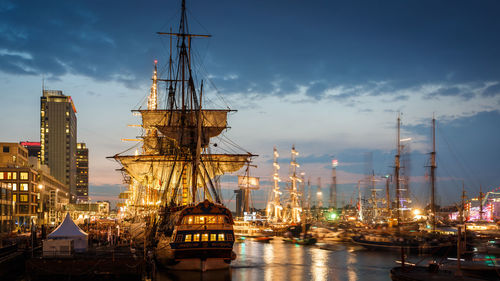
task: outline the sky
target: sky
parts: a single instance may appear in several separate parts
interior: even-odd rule
[[[262,187],[254,195],[255,207],[263,207],[271,184],[273,146],[280,152],[282,185],[285,189],[292,144],[300,153],[297,160],[301,165],[299,169],[315,188],[320,180],[325,195],[331,182],[331,159],[337,158],[338,202],[348,202],[354,197],[358,182],[371,172],[378,177],[393,173],[396,138],[396,118],[401,113],[402,126],[401,138],[408,138],[410,188],[415,204],[425,205],[429,195],[428,173],[432,117],[437,119],[437,150],[438,202],[444,206],[459,201],[463,183],[469,197],[477,196],[480,188],[486,192],[500,186],[499,144],[500,140],[500,25],[499,1],[337,1],[317,0],[229,1],[191,0],[187,3],[190,32],[213,35],[207,39],[193,39],[193,53],[198,81],[203,79],[207,86],[205,103],[214,108],[229,108],[239,110],[230,116],[227,137],[248,151],[258,155],[252,174],[261,177]],[[90,193],[92,200],[114,199],[124,189],[118,163],[105,158],[133,147],[135,143],[121,142],[121,138],[136,138],[141,132],[127,125],[140,123],[129,111],[143,106],[149,91],[154,60],[159,59],[159,74],[165,74],[164,64],[168,58],[169,38],[156,35],[158,31],[177,30],[181,1],[120,1],[119,5],[112,1],[18,1],[0,0],[0,141],[39,141],[39,108],[42,85],[47,89],[60,90],[73,98],[77,110],[79,142],[86,142],[90,152]],[[231,208],[234,204],[234,177],[227,176],[223,196]]]

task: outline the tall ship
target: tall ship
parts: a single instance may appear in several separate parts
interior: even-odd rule
[[[144,226],[144,245],[153,251],[158,264],[171,269],[202,271],[227,268],[236,256],[232,250],[234,241],[233,218],[229,209],[223,204],[219,182],[220,176],[237,171],[250,162],[255,155],[245,151],[233,154],[215,152],[240,148],[231,141],[224,140],[222,133],[228,128],[227,117],[232,109],[208,109],[204,102],[203,80],[197,82],[192,53],[193,39],[211,36],[189,33],[185,0],[182,0],[180,23],[177,32],[157,32],[170,38],[170,51],[165,78],[159,78],[155,61],[151,90],[147,100],[147,108],[141,108],[132,111],[141,117],[142,136],[136,151],[132,154],[121,153],[113,156],[121,165],[129,186],[123,211]],[[217,145],[225,143],[234,144],[233,148],[223,149]],[[165,97],[162,98],[159,90],[165,90]],[[217,136],[219,143],[212,143]]]

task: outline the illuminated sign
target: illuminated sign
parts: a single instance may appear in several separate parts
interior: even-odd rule
[[[19,143],[23,146],[39,146],[42,144],[39,142],[31,142],[27,141],[25,142],[21,142]]]

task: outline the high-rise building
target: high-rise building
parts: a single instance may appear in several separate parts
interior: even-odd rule
[[[76,188],[76,195],[78,201],[88,201],[88,173],[89,169],[88,160],[88,149],[85,143],[77,143],[77,152],[76,165],[77,169]]]
[[[63,95],[62,91],[47,90],[43,90],[43,95],[41,98],[41,109],[40,114],[41,118],[40,127],[41,153],[40,158],[42,165],[47,165],[50,169],[51,173],[56,179],[69,186],[70,196],[72,202],[76,201],[76,157],[77,127],[76,110],[71,97]]]

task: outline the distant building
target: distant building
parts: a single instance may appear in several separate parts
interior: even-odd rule
[[[40,142],[38,142],[25,141],[19,143],[26,148],[27,148],[28,152],[28,157],[36,157],[40,160],[41,146]]]
[[[239,189],[235,190],[234,189],[235,197],[235,211],[236,217],[243,217],[243,210],[244,206],[243,203],[244,198],[244,194],[243,190]]]
[[[61,221],[63,209],[69,202],[69,191],[66,185],[60,182],[50,175],[48,167],[40,165],[38,158],[34,157],[27,158],[28,150],[19,143],[0,143],[0,185],[8,187],[2,190],[2,203],[4,197],[3,192],[10,193],[5,195],[5,200],[9,200],[12,207],[12,212],[11,214],[13,222],[17,227],[29,227],[34,223],[38,225]]]
[[[88,161],[89,163],[89,158],[88,150],[85,143],[77,143],[77,150],[76,165],[77,169],[76,190],[77,201],[88,201],[89,183],[88,178],[89,180],[89,168]]]
[[[28,166],[28,150],[21,145],[17,143],[10,143],[0,142],[0,166],[19,167]]]
[[[40,129],[41,151],[40,159],[42,165],[47,165],[50,169],[52,175],[61,182],[69,186],[72,202],[76,201],[76,154],[77,132],[77,125],[76,110],[73,102],[70,96],[63,95],[62,91],[44,90],[41,98],[40,119]]]
[[[110,214],[110,201],[104,201],[90,202],[90,201],[86,203],[82,203],[68,204],[67,209],[71,216],[75,221],[76,223],[80,224],[84,222],[85,220],[90,219],[90,222],[100,218],[107,218]]]

